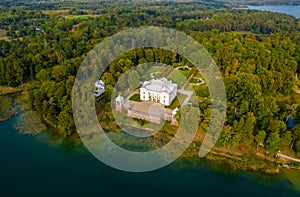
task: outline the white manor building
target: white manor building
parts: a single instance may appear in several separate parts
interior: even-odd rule
[[[162,79],[152,79],[149,81],[145,81],[141,87],[140,90],[140,100],[145,101],[151,101],[155,102],[160,103],[166,106],[169,106],[177,95],[177,91],[178,85],[169,81],[165,78],[160,78]]]
[[[95,82],[95,88],[96,88],[95,92],[95,96],[97,99],[97,100],[101,99],[104,95],[105,89],[105,83],[101,80],[99,80]]]

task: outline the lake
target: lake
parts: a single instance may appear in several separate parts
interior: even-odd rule
[[[249,7],[245,9],[249,9],[254,10],[268,11],[272,12],[283,13],[295,16],[296,18],[300,18],[300,5],[285,5],[275,6],[271,6],[265,5],[267,6],[247,6]]]
[[[11,120],[4,122],[0,122],[0,155],[1,159],[0,166],[1,181],[0,188],[0,196],[212,196],[241,196],[245,197],[250,196],[273,196],[287,196],[291,197],[300,195],[296,190],[292,183],[281,176],[260,176],[252,173],[244,172],[234,172],[222,166],[214,165],[204,160],[196,159],[189,161],[178,160],[172,164],[159,170],[143,173],[129,173],[116,170],[105,165],[93,157],[85,148],[82,144],[79,138],[74,136],[64,139],[57,134],[50,131],[37,136],[31,136],[21,135],[11,126],[16,119],[14,116]]]

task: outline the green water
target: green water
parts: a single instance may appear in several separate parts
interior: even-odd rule
[[[21,135],[12,127],[12,123],[17,119],[15,117],[8,121],[0,123],[0,175],[1,180],[0,189],[0,196],[244,196],[242,197],[251,196],[300,196],[289,181],[279,176],[275,177],[263,177],[244,172],[231,172],[221,167],[213,166],[209,163],[196,159],[192,161],[186,161],[178,160],[171,165],[156,171],[144,173],[129,173],[116,170],[109,167],[103,164],[92,156],[82,145],[77,137],[73,137],[64,139],[52,132],[44,133],[36,137]]]

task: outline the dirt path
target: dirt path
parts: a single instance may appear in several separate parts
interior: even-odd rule
[[[300,159],[295,158],[291,157],[288,156],[281,153],[278,153],[277,156],[283,158],[290,160],[295,161],[300,163]]]

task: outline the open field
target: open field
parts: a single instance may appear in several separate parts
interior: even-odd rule
[[[52,15],[61,15],[66,14],[71,11],[69,10],[43,10],[42,12],[43,14]]]
[[[154,66],[156,67],[152,67],[146,70],[145,74],[143,74],[141,78],[143,81],[150,80],[152,77],[157,78],[166,77],[173,69],[172,67],[162,66]]]
[[[40,83],[36,82],[32,82],[30,83],[25,83],[20,86],[14,88],[12,87],[4,86],[0,86],[0,96],[5,95],[12,94],[24,91],[24,90],[28,90],[35,89],[40,87]]]
[[[186,77],[179,71],[175,70],[172,74],[172,75],[167,78],[170,80],[172,80],[172,82],[178,84],[180,88],[181,83],[182,85],[186,79]]]
[[[97,16],[95,15],[71,15],[64,17],[67,19],[73,19],[88,20],[89,18],[93,18]]]

